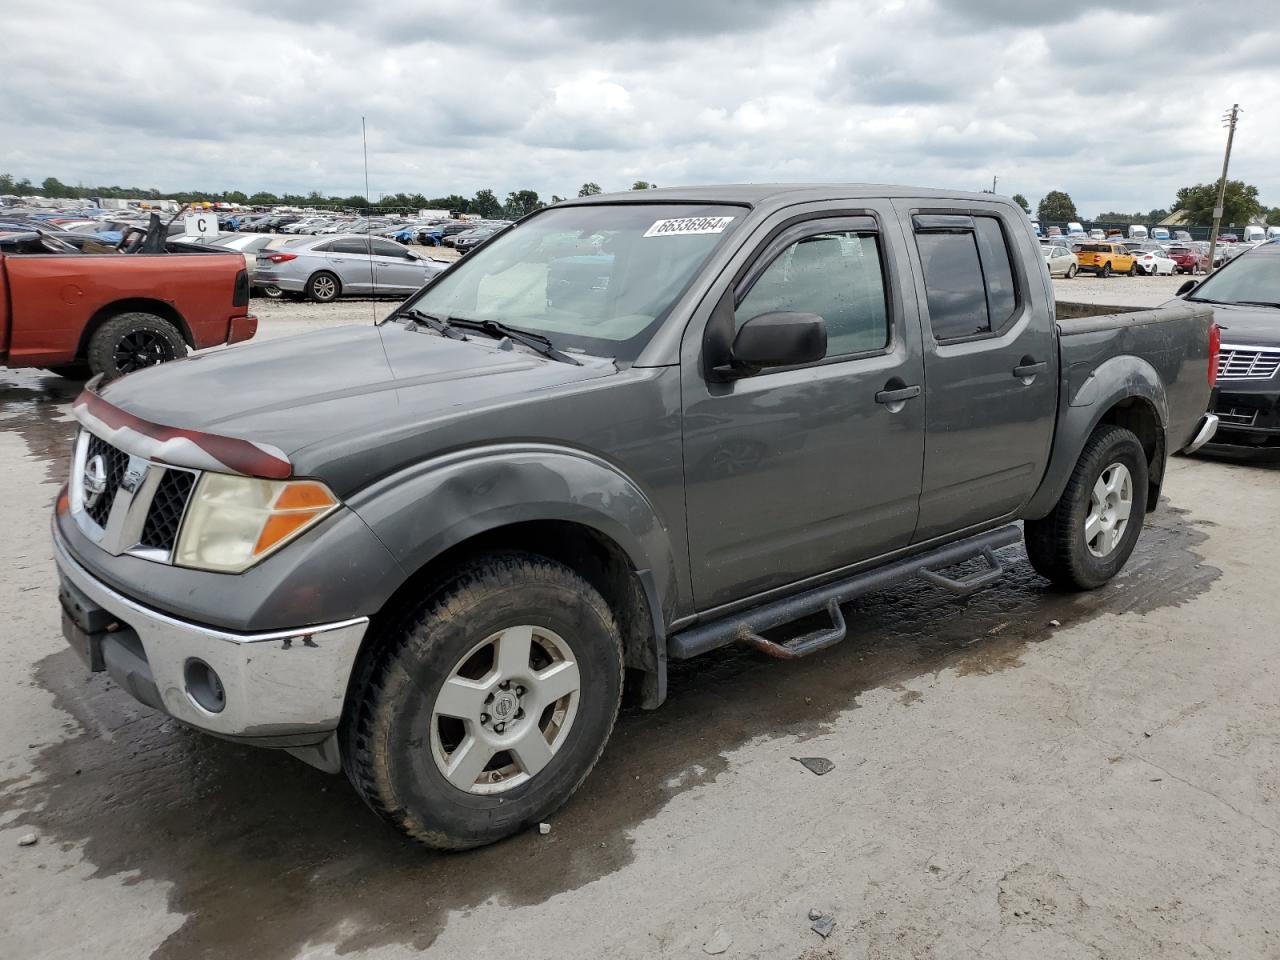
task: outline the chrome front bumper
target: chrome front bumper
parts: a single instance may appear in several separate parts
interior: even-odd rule
[[[294,629],[245,634],[229,632],[173,618],[140,604],[97,580],[72,557],[54,524],[55,559],[61,576],[89,601],[106,611],[116,624],[101,636],[109,673],[143,703],[158,695],[160,709],[182,722],[220,736],[255,741],[266,746],[297,747],[324,742],[339,724],[350,674],[369,622],[367,617]],[[215,670],[223,691],[222,706],[214,712],[203,707],[189,688],[189,667],[193,660]]]
[[[1214,414],[1206,414],[1203,418],[1192,441],[1182,451],[1187,454],[1194,453],[1212,440],[1216,433],[1219,425],[1219,418]]]

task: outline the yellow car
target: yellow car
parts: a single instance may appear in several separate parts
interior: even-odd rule
[[[1080,243],[1076,254],[1078,269],[1082,272],[1091,272],[1103,277],[1107,277],[1114,273],[1124,273],[1132,276],[1137,274],[1137,259],[1122,243],[1098,241]]]

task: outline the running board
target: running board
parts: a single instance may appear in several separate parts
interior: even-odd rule
[[[682,660],[740,641],[779,659],[798,659],[842,641],[848,632],[840,606],[853,599],[917,577],[959,596],[967,596],[997,581],[1005,572],[994,551],[1022,540],[1021,530],[1013,524],[922,553],[786,598],[696,626],[668,638],[668,658]],[[832,625],[780,643],[764,638],[764,632],[825,611]],[[986,560],[989,568],[961,581],[947,576],[937,571],[981,557]]]

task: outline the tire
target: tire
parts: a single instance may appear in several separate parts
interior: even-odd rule
[[[150,313],[130,312],[116,316],[102,324],[91,337],[86,354],[88,365],[93,374],[102,374],[106,380],[111,380],[143,368],[183,357],[187,355],[187,345],[177,327],[170,321]]]
[[[1144,450],[1134,433],[1118,426],[1100,425],[1090,437],[1056,506],[1044,519],[1024,521],[1026,548],[1033,569],[1059,586],[1080,591],[1098,588],[1115,576],[1130,556],[1141,532],[1147,505],[1148,468]],[[1128,510],[1121,528],[1118,518],[1124,511],[1117,504],[1111,507],[1110,544],[1103,538],[1108,530],[1105,512],[1101,518],[1100,533],[1089,539],[1086,526],[1097,513],[1095,487],[1101,483],[1107,489],[1106,480],[1123,480],[1116,467],[1128,472]]]
[[[1138,266],[1136,262],[1130,265],[1131,266],[1127,272],[1127,276],[1133,277],[1138,274]],[[1155,269],[1153,266],[1153,274]]]
[[[478,558],[390,624],[364,658],[349,696],[341,732],[344,765],[349,778],[368,806],[409,838],[438,849],[465,849],[494,842],[544,820],[575,791],[597,762],[611,732],[621,699],[623,666],[621,637],[615,618],[600,594],[569,567],[532,554],[509,553]],[[542,709],[526,707],[543,703],[570,682],[552,654],[576,664],[577,688]],[[513,749],[492,754],[494,737],[515,737]],[[509,637],[516,652],[508,672],[501,651]],[[516,734],[499,726],[499,714],[513,718]],[[447,772],[474,758],[473,772]],[[454,719],[448,708],[467,714],[468,720]],[[526,757],[543,767],[527,770]],[[527,630],[534,643],[522,647]]]
[[[1100,277],[1106,278],[1111,276],[1112,271],[1111,262],[1106,262],[1099,273]]]
[[[341,292],[341,285],[336,275],[326,271],[320,271],[310,277],[307,282],[306,287],[307,296],[315,302],[326,303],[337,299]]]
[[[1071,279],[1075,278],[1078,272],[1078,267],[1075,263],[1069,266],[1065,275],[1067,279]]]
[[[284,292],[279,286],[272,284],[256,288],[262,295],[268,299],[275,300],[279,300],[284,299]]]

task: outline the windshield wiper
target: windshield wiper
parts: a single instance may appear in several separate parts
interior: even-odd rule
[[[1243,301],[1235,301],[1236,304],[1241,305],[1250,305],[1275,308],[1276,307],[1280,307],[1280,302],[1241,300]]]
[[[414,308],[410,308],[403,313],[411,323],[423,326],[447,338],[466,340],[466,335],[454,326],[454,322],[448,317],[439,317],[419,311]]]
[[[452,327],[482,332],[496,339],[505,337],[522,344],[549,358],[573,365],[581,365],[580,361],[556,349],[549,338],[542,335],[517,329],[497,321],[491,320],[480,321],[461,318],[449,318],[447,322]]]

